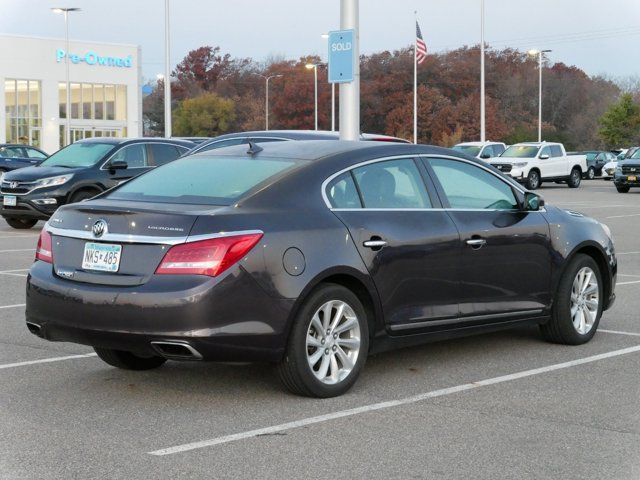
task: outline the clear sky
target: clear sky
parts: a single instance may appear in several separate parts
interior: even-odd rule
[[[548,58],[583,68],[587,73],[622,77],[640,75],[640,0],[486,0],[486,40],[490,45],[518,47],[525,50],[535,47],[554,50]],[[261,61],[272,55],[294,58],[309,54],[325,54],[326,47],[320,33],[339,28],[339,0],[171,0],[172,61],[176,63],[191,49],[204,45],[218,46],[233,56],[248,57]],[[54,37],[64,37],[63,19],[49,10],[55,6],[81,7],[82,11],[71,18],[70,35],[72,39],[138,44],[142,47],[143,74],[150,79],[163,70],[164,0],[0,0],[0,33]],[[417,9],[423,35],[430,51],[438,51],[479,43],[480,0],[360,0],[361,53],[398,49],[413,42],[413,12]]]

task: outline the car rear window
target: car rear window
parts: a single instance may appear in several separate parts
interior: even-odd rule
[[[159,167],[124,184],[109,194],[106,198],[118,200],[165,203],[214,205],[229,205],[255,187],[295,167],[300,162],[290,159],[238,157],[199,155],[183,158]]]

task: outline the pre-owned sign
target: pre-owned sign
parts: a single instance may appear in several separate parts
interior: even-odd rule
[[[131,55],[124,57],[102,56],[93,51],[87,51],[84,55],[80,55],[71,53],[69,55],[69,61],[74,64],[83,63],[89,65],[93,65],[113,67],[131,68],[133,60]],[[66,56],[66,52],[62,49],[56,49],[56,57],[58,63],[64,60]]]

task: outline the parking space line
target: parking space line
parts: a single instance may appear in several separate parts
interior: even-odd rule
[[[13,308],[24,307],[27,305],[23,303],[24,304],[18,304],[10,305],[0,306],[0,309],[6,309]]]
[[[7,364],[0,364],[0,369],[6,369],[39,364],[56,362],[61,361],[93,357],[98,355],[95,353],[89,353],[87,354],[83,354],[66,356],[58,357],[47,358],[38,360],[19,362]]]
[[[631,217],[640,216],[640,212],[636,214],[619,215],[613,216],[608,216],[604,218],[606,219],[623,218],[627,217]]]
[[[538,368],[505,375],[424,393],[400,399],[372,404],[345,410],[338,411],[319,416],[304,418],[299,420],[272,426],[190,443],[175,446],[152,451],[146,453],[156,456],[164,456],[228,443],[252,438],[262,435],[267,435],[299,428],[304,426],[316,424],[351,416],[417,403],[433,398],[440,397],[485,386],[493,385],[542,374],[632,353],[640,352],[640,345],[626,348]]]
[[[16,249],[0,250],[0,253],[5,253],[22,252],[35,251],[35,248],[30,248],[26,249]]]
[[[616,252],[616,256],[623,255],[629,255],[636,254],[640,254],[640,251],[636,251],[632,252]]]
[[[632,274],[622,274],[618,273],[617,276],[622,277],[631,277],[640,278],[640,275]]]
[[[630,336],[634,336],[640,337],[640,333],[632,332],[620,331],[604,329],[598,329],[597,332],[622,335]]]
[[[27,277],[27,274],[13,273],[4,272],[0,272],[1,275],[13,276],[22,277]]]
[[[632,284],[636,284],[640,283],[640,280],[638,280],[636,281],[618,282],[617,281],[616,286],[627,285]]]
[[[3,239],[24,238],[34,238],[34,239],[39,237],[39,235],[12,235],[10,236],[0,236],[0,240]]]

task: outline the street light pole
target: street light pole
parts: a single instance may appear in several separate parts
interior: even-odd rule
[[[480,105],[480,137],[481,142],[486,142],[486,135],[485,130],[486,128],[485,121],[486,116],[485,111],[485,42],[484,38],[485,8],[485,0],[481,0],[481,43],[480,47],[481,55],[481,82]]]
[[[265,79],[265,130],[269,131],[269,83],[272,78],[279,78],[283,76],[282,74],[270,75],[268,76],[256,73],[256,75],[264,79]]]
[[[550,52],[553,50],[530,50],[528,53],[533,56],[537,55],[538,57],[539,80],[538,111],[538,142],[542,142],[542,65],[543,57],[544,53]]]
[[[318,78],[317,73],[318,63],[314,64],[307,64],[304,66],[308,69],[314,69],[314,120],[315,130],[318,131]]]
[[[339,113],[340,139],[356,141],[360,140],[360,72],[359,49],[359,0],[341,0],[341,11],[340,28],[343,30],[354,29],[353,55],[354,57],[353,80],[354,81],[340,84],[339,104]]]
[[[164,122],[165,138],[170,138],[172,135],[172,118],[171,111],[170,66],[170,27],[169,4],[169,0],[165,0],[165,62],[164,85]]]
[[[66,103],[65,145],[70,145],[70,126],[71,116],[70,105],[71,101],[70,86],[69,61],[69,27],[68,16],[70,12],[78,12],[82,9],[74,7],[56,7],[51,10],[58,14],[62,13],[64,15],[65,31],[65,67]]]

